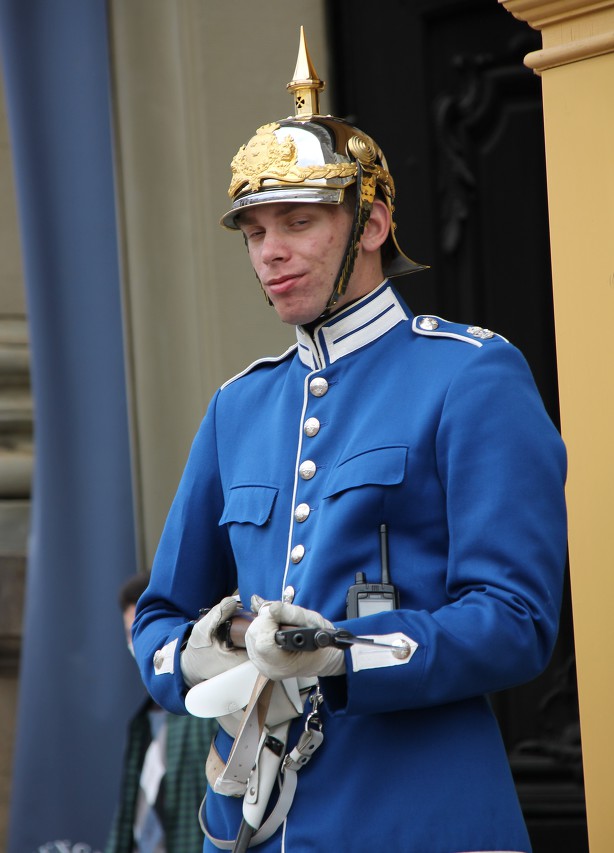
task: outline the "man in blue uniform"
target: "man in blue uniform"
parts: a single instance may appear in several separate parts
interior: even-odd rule
[[[203,812],[207,849],[244,849],[249,841],[263,851],[454,853],[531,850],[501,738],[485,695],[534,678],[547,665],[556,637],[566,552],[565,453],[560,437],[547,416],[524,358],[514,346],[489,330],[410,313],[389,279],[422,268],[402,254],[393,232],[394,185],[381,151],[369,136],[339,119],[319,115],[317,96],[321,86],[302,41],[293,82],[296,116],[263,127],[234,157],[226,226],[241,231],[266,298],[284,322],[296,324],[297,344],[281,356],[257,362],[218,390],[198,431],[161,539],[150,583],[137,608],[135,648],[145,682],[158,703],[177,713],[220,714],[221,728],[207,766],[210,786]],[[230,647],[218,630],[238,609],[237,598],[257,614],[245,634],[244,648]],[[280,627],[318,628],[316,650],[290,647]]]

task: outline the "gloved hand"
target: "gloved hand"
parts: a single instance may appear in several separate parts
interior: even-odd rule
[[[239,603],[234,595],[225,598],[195,623],[186,647],[180,657],[181,669],[185,683],[190,687],[241,664],[248,659],[247,652],[239,648],[228,649],[215,635],[218,628],[226,621],[231,618],[239,607]]]
[[[339,675],[345,672],[344,650],[332,647],[328,647],[314,651],[303,651],[293,652],[282,649],[275,643],[275,633],[281,625],[333,629],[333,625],[318,613],[286,602],[278,601],[268,602],[256,595],[251,598],[251,609],[259,614],[250,625],[245,635],[246,648],[250,659],[259,671],[271,679],[277,681],[292,677],[305,676],[330,676]]]

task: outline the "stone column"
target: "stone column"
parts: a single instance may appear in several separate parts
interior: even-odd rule
[[[499,0],[511,13],[542,33],[543,49],[527,55],[525,63],[542,77],[562,432],[569,451],[568,501],[570,521],[569,547],[586,798],[591,853],[610,853],[614,840],[614,812],[611,801],[614,742],[611,725],[614,697],[613,620],[614,584],[614,348],[611,325],[614,314],[614,1],[600,0]]]

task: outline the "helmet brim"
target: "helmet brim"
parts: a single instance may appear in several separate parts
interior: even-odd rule
[[[238,230],[240,226],[238,220],[241,213],[248,209],[253,209],[260,206],[278,203],[292,203],[296,204],[313,203],[323,203],[339,205],[343,202],[344,190],[340,188],[318,187],[308,187],[304,186],[296,187],[278,187],[267,190],[261,190],[257,193],[250,193],[236,199],[231,208],[220,220],[220,224],[229,230]]]

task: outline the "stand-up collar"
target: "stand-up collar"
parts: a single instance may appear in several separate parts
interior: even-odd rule
[[[380,286],[366,296],[343,309],[317,326],[311,335],[301,326],[296,327],[299,357],[304,365],[311,369],[318,369],[358,350],[382,336],[400,322],[410,319],[390,286],[388,281],[384,281]]]

